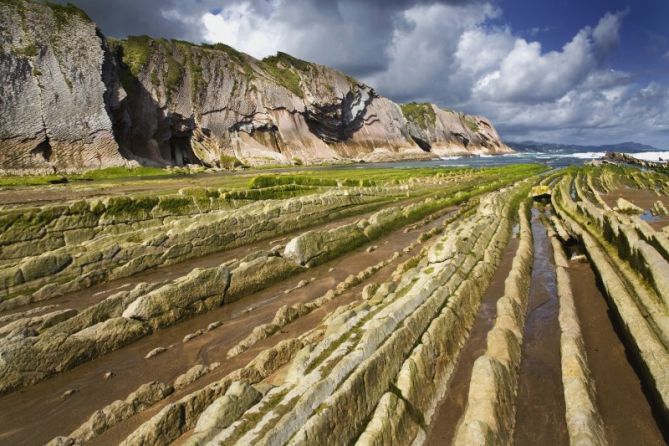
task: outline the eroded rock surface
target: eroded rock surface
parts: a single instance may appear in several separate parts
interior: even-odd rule
[[[229,168],[242,164],[294,164],[362,159],[372,161],[414,158],[432,158],[443,154],[510,153],[488,120],[443,109],[430,104],[420,104],[418,114],[377,94],[374,89],[330,68],[297,59],[283,53],[258,60],[222,44],[197,46],[186,42],[137,36],[120,41],[104,37],[83,11],[74,7],[20,0],[0,4],[1,29],[0,40],[0,109],[4,118],[0,123],[0,168],[7,172],[61,171],[141,163],[157,166],[199,164]]]

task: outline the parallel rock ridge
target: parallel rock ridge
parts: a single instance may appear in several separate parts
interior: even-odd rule
[[[446,110],[431,104],[406,104],[401,107],[376,93],[372,88],[328,67],[306,62],[282,53],[259,61],[222,44],[199,46],[186,42],[138,36],[119,41],[105,38],[82,10],[69,6],[37,3],[27,0],[1,0],[0,5],[0,167],[4,173],[77,170],[133,163],[156,165],[203,164],[209,166],[232,167],[242,162],[250,165],[331,162],[340,162],[353,159],[374,160],[429,158],[442,155],[510,152],[487,119]]]

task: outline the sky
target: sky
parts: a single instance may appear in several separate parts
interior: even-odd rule
[[[260,59],[281,50],[300,58],[331,66],[355,77],[374,87],[378,93],[399,102],[426,101],[445,107],[488,116],[506,141],[534,141],[582,144],[599,144],[633,141],[669,148],[669,0],[270,0],[68,0],[84,9],[106,35],[117,37],[140,34],[210,43],[223,42]]]

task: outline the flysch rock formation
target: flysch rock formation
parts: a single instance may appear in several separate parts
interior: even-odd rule
[[[637,216],[614,211],[607,211],[597,204],[603,200],[598,190],[581,174],[574,177],[564,176],[558,183],[552,202],[561,219],[582,241],[588,256],[603,285],[605,292],[615,316],[622,324],[624,337],[631,346],[631,351],[642,370],[643,381],[654,401],[659,416],[666,421],[669,411],[669,382],[666,371],[669,366],[669,327],[666,304],[669,293],[669,241],[663,232],[657,231]],[[651,174],[642,174],[627,170],[625,180],[636,183],[641,187],[651,178]],[[599,187],[605,190],[615,189],[615,181],[610,174],[598,174]],[[659,191],[667,188],[663,179],[658,186]],[[614,175],[621,175],[616,170]]]
[[[0,5],[0,117],[0,168],[9,171],[27,169],[48,171],[55,167],[65,169],[73,167],[88,168],[125,164],[114,135],[111,117],[112,108],[118,107],[123,96],[122,90],[118,88],[117,72],[105,39],[86,15],[77,9],[17,1],[2,1]]]
[[[72,6],[36,3],[28,0],[5,0],[0,3],[0,167],[4,173],[27,173],[76,170],[138,163],[157,166],[195,164],[216,167],[232,167],[236,165],[288,164],[429,158],[457,154],[490,154],[510,152],[487,119],[446,110],[431,104],[397,104],[377,94],[373,88],[328,67],[306,62],[282,53],[259,61],[224,44],[204,45],[139,36],[120,40],[106,39],[84,12]]]
[[[360,444],[519,444],[548,434],[533,412],[526,418],[527,388],[543,393],[552,384],[560,384],[535,404],[548,421],[558,423],[563,440],[534,441],[543,444],[664,444],[660,424],[667,418],[669,354],[669,244],[666,215],[651,215],[650,208],[669,207],[669,180],[661,172],[602,164],[548,172],[540,166],[508,166],[492,169],[436,169],[431,175],[397,178],[399,169],[387,169],[390,178],[367,169],[337,169],[338,178],[311,178],[298,171],[273,182],[264,174],[252,178],[247,189],[186,188],[156,197],[138,195],[80,200],[37,208],[32,204],[2,209],[0,248],[0,410],[15,416],[0,418],[5,443],[69,446],[88,444],[160,445],[173,444]],[[532,333],[538,294],[534,285],[555,271],[553,335]],[[550,373],[541,373],[539,384],[528,379],[534,339],[541,339],[556,356]],[[616,204],[621,197],[644,212],[629,213]],[[591,335],[606,328],[611,334],[601,340]],[[558,398],[565,405],[549,407],[542,403]],[[147,265],[165,268],[140,276]],[[593,318],[609,318],[612,325],[597,325]],[[547,270],[541,260],[549,254],[554,260]],[[87,276],[96,270],[111,271],[109,275]],[[628,419],[643,427],[630,432]],[[378,179],[349,178],[353,173]],[[532,221],[527,210],[535,198]],[[407,169],[413,176],[424,169]]]

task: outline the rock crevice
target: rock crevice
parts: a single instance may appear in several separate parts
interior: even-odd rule
[[[194,164],[224,167],[231,157],[249,165],[334,162],[350,159],[373,161],[432,157],[451,154],[510,153],[488,121],[481,117],[465,115],[427,104],[436,119],[423,121],[367,86],[333,69],[280,54],[259,60],[224,45],[196,45],[180,41],[134,36],[123,40],[107,39],[81,10],[73,7],[19,0],[0,3],[0,24],[6,31],[0,35],[0,110],[5,117],[0,124],[0,169],[6,173],[62,172],[139,163],[158,166]]]

